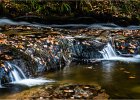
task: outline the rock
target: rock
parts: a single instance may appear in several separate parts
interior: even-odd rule
[[[75,91],[73,90],[64,90],[64,92],[66,92],[71,93]]]
[[[45,98],[41,97],[38,99],[42,100]]]
[[[124,68],[120,68],[121,71],[126,69]]]
[[[101,93],[101,94],[96,95],[98,96],[93,97],[93,99],[98,100],[108,100],[109,96],[109,95],[105,93]]]
[[[92,66],[90,66],[86,68],[91,69],[92,69]]]
[[[85,98],[88,98],[89,96],[89,94],[85,93],[84,93],[81,95]]]
[[[74,99],[74,96],[73,96],[71,97],[70,98],[70,99]]]
[[[5,39],[0,39],[0,44],[6,44],[7,42],[7,40]]]
[[[43,97],[53,98],[58,99],[65,99],[63,98],[70,99],[90,99],[96,96],[97,96],[97,94],[105,92],[105,90],[99,89],[100,88],[96,86],[99,90],[95,90],[97,89],[92,87],[95,87],[91,85],[77,85],[73,84],[67,85],[69,84],[64,85],[60,84],[62,85],[52,86],[54,85],[50,86],[47,86],[47,88],[45,88],[45,90],[43,94],[44,94]],[[40,94],[40,96],[42,96],[42,92],[44,91],[41,91]],[[50,88],[51,86],[51,90]],[[46,96],[45,94],[46,92]],[[51,96],[52,95],[54,96]]]
[[[19,50],[20,49],[24,49],[23,45],[18,45]]]
[[[74,95],[74,99],[79,99],[83,96],[78,95]]]
[[[2,30],[2,28],[0,28],[0,33]]]
[[[85,86],[84,89],[89,89],[91,87]]]
[[[134,50],[132,49],[129,50],[130,53],[134,53]]]
[[[12,60],[14,58],[11,56],[5,55],[5,59],[8,60]]]
[[[131,72],[127,71],[125,71],[123,72],[129,74]]]
[[[60,32],[56,31],[54,31],[49,33],[52,35],[60,35]]]
[[[129,76],[130,80],[131,79],[137,78],[134,76]]]

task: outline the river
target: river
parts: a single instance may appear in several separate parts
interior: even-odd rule
[[[107,46],[109,47],[104,48],[101,54],[103,55],[104,59],[100,58],[96,60],[100,60],[99,62],[91,63],[72,62],[63,68],[56,71],[50,72],[45,72],[40,76],[46,79],[50,79],[56,81],[54,82],[66,83],[87,84],[98,84],[109,94],[111,99],[140,99],[140,71],[139,67],[140,65],[140,61],[139,54],[130,56],[131,57],[126,57],[118,56],[113,48],[114,47]],[[111,23],[105,24],[107,23],[100,23],[87,25],[85,24],[77,24],[57,25],[47,25],[33,24],[26,22],[15,22],[5,18],[1,19],[0,20],[0,25],[19,25],[34,26],[38,28],[41,27],[51,27],[55,28],[72,30],[79,29],[85,29],[83,28],[101,30],[99,29],[108,30],[139,30],[140,26],[135,26],[121,27]],[[10,95],[16,94],[18,92],[22,93],[22,91],[30,89],[33,87],[29,87],[25,85],[22,85],[18,84],[9,89],[5,88],[1,88],[0,91],[0,98],[5,98]],[[107,58],[106,55],[104,54],[107,54]]]

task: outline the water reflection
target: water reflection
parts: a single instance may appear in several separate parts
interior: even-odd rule
[[[107,83],[112,81],[112,74],[114,70],[113,66],[114,67],[115,66],[115,62],[104,61],[103,63],[102,61],[102,72],[104,73],[103,76],[103,80],[106,84]]]
[[[83,83],[88,84],[92,84],[97,83],[107,90],[107,94],[108,92],[112,99],[113,98],[140,98],[140,95],[139,88],[137,90],[137,87],[139,87],[140,80],[140,75],[139,77],[140,72],[139,65],[140,63],[132,63],[113,61],[102,61],[101,63],[97,64],[86,65],[80,64],[73,64],[68,67],[64,70],[59,71],[54,73],[47,74],[46,77],[56,80],[60,82],[75,82],[81,84]],[[130,77],[133,76],[135,75],[134,79]]]

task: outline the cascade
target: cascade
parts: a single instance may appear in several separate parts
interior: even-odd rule
[[[30,86],[40,85],[48,82],[55,82],[52,80],[46,80],[42,78],[38,78],[30,79],[32,78],[27,78],[21,69],[17,66],[16,65],[9,62],[5,62],[4,65],[5,63],[5,69],[7,70],[4,77],[6,78],[7,82],[5,82],[1,83],[2,81],[1,79],[0,81],[0,88],[3,88],[3,85],[6,83],[17,84],[21,84],[25,85]]]
[[[1,69],[1,73],[0,74],[2,75],[0,81],[0,87],[4,87],[2,86],[6,83],[14,82],[17,82],[21,80],[26,79],[26,77],[23,72],[19,67],[14,64],[11,63],[7,61],[4,63],[4,67]]]
[[[0,82],[0,88],[2,88],[1,81]]]
[[[106,48],[103,48],[103,50],[99,52],[102,54],[103,58],[103,60],[108,60],[119,61],[130,62],[134,62],[139,63],[140,61],[140,56],[138,55],[133,55],[129,57],[122,56],[122,55],[120,52],[121,55],[118,56],[116,53],[116,52],[113,48],[110,43],[106,43],[108,44],[104,47]]]
[[[102,55],[104,59],[108,59],[112,57],[117,57],[117,55],[115,51],[109,42],[108,44],[107,42],[107,46],[106,44],[105,49],[104,47],[102,51],[99,52],[102,54]]]
[[[12,82],[17,81],[19,81],[23,79],[26,79],[26,77],[21,69],[17,66],[8,62],[6,62],[6,64],[8,68],[9,70],[10,68],[9,75],[10,79]]]

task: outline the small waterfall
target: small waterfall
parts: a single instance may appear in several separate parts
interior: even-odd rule
[[[113,48],[110,43],[107,43],[107,44],[103,50],[99,52],[102,54],[103,58],[103,60],[117,61],[131,62],[139,63],[140,62],[140,58],[139,55],[137,55],[130,57],[125,57],[120,55],[118,56]]]
[[[4,88],[3,87],[5,83],[17,84],[26,85],[30,87],[31,86],[39,85],[50,82],[55,82],[52,80],[48,80],[41,78],[32,78],[32,79],[30,78],[26,78],[26,77],[22,70],[17,66],[16,65],[9,62],[5,62],[5,67],[4,67],[6,70],[4,78],[6,78],[7,81],[5,82],[1,82],[4,80],[0,80],[0,88]]]
[[[99,52],[103,55],[104,60],[105,59],[108,59],[112,57],[116,57],[117,55],[115,51],[111,45],[112,44],[108,43],[107,44],[103,50]]]
[[[2,88],[1,81],[0,82],[0,88]]]
[[[8,62],[6,62],[8,69],[10,70],[9,73],[10,80],[13,82],[15,81],[19,81],[23,79],[26,79],[26,77],[20,68],[17,66]]]

